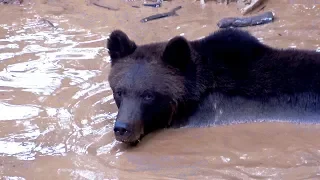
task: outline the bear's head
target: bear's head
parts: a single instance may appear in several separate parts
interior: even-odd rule
[[[138,46],[134,41],[130,40],[126,34],[119,30],[115,30],[111,34],[107,42],[107,46],[111,60],[111,71],[109,75],[109,81],[118,110],[118,113],[114,127],[114,131],[116,140],[131,144],[136,144],[145,135],[153,131],[170,126],[179,104],[184,103],[191,93],[188,87],[192,78],[195,79],[196,75],[195,65],[192,60],[192,53],[189,42],[184,38],[180,36],[175,37],[168,42],[150,44]]]

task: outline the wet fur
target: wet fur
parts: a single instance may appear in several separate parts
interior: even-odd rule
[[[182,37],[175,37],[169,41],[138,46],[132,41],[123,37],[123,33],[117,30],[112,33],[108,45],[112,61],[112,67],[109,79],[111,87],[117,86],[120,77],[127,73],[132,64],[151,69],[157,79],[139,85],[142,89],[148,86],[156,87],[155,91],[170,98],[174,103],[175,113],[172,118],[172,127],[177,127],[204,124],[205,125],[237,122],[239,113],[247,116],[246,121],[254,121],[260,118],[268,118],[268,114],[274,119],[286,116],[278,115],[291,108],[286,115],[290,115],[289,111],[298,110],[301,118],[305,118],[304,113],[312,112],[319,116],[320,70],[320,54],[314,51],[286,49],[276,49],[263,44],[247,32],[234,29],[224,29],[216,32],[201,40],[189,41]],[[249,109],[251,104],[256,110]],[[118,41],[122,42],[124,46],[116,43]],[[221,113],[222,109],[227,111]]]
[[[307,122],[316,123],[320,123],[320,100],[319,96],[320,90],[320,53],[308,50],[292,49],[278,49],[262,44],[254,37],[246,32],[234,29],[230,29],[217,32],[201,40],[191,42],[192,46],[202,57],[202,61],[206,62],[212,80],[207,87],[206,94],[200,101],[199,107],[195,110],[193,116],[188,118],[189,125],[213,125],[230,124],[242,122],[271,121]]]

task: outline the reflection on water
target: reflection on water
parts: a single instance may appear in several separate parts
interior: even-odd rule
[[[13,105],[5,103],[1,104],[0,103],[1,115],[0,120],[11,120],[28,119],[34,117],[38,115],[39,115],[40,109],[36,107],[32,107],[25,105]],[[19,112],[17,113],[12,113],[14,112]]]
[[[178,1],[164,3],[163,9],[145,8],[133,8],[124,2],[119,11],[110,11],[70,0],[65,2],[36,0],[21,6],[1,6],[0,14],[0,50],[0,178],[5,179],[45,179],[50,174],[49,179],[214,179],[318,179],[320,175],[320,144],[316,137],[320,136],[319,127],[301,126],[277,123],[269,124],[243,125],[197,129],[167,130],[152,134],[144,139],[138,147],[130,148],[114,140],[113,133],[113,125],[117,112],[107,79],[110,59],[105,48],[106,39],[113,29],[122,29],[139,44],[149,42],[167,40],[176,35],[182,35],[190,39],[199,39],[217,29],[216,24],[221,17],[239,15],[234,5],[226,6],[209,3],[203,8],[197,3]],[[320,22],[319,5],[297,5],[285,3],[270,3],[266,9],[275,11],[279,18],[275,23],[262,26],[248,28],[260,41],[276,47],[307,48],[319,51]],[[140,18],[183,4],[178,16],[143,24],[139,23]],[[53,27],[42,18],[52,21]]]
[[[37,15],[32,13],[31,17],[22,18],[19,23],[1,24],[1,28],[7,31],[0,40],[0,60],[2,69],[0,73],[1,99],[0,107],[1,111],[0,120],[6,129],[1,130],[0,147],[0,152],[3,156],[14,157],[20,160],[35,160],[37,156],[62,156],[71,151],[82,154],[87,152],[87,147],[109,131],[115,113],[101,108],[104,103],[109,103],[113,99],[99,98],[94,96],[111,97],[107,94],[110,89],[107,82],[101,81],[89,82],[91,78],[103,75],[97,63],[88,62],[96,59],[104,48],[103,46],[92,46],[92,44],[104,42],[106,37],[92,33],[88,30],[80,28],[58,28],[54,29],[41,21]],[[94,111],[75,118],[75,114],[85,109]],[[60,18],[58,23],[68,23],[66,19]],[[81,104],[87,101],[91,101],[87,105]],[[15,122],[6,125],[8,120]],[[79,140],[83,137],[89,137],[84,140]],[[86,61],[83,65],[81,61]]]

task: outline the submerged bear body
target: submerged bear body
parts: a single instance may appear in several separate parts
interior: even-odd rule
[[[275,120],[289,117],[293,121],[302,121],[307,118],[313,122],[320,116],[320,101],[319,97],[320,91],[320,53],[305,50],[281,49],[272,48],[259,42],[256,38],[244,31],[232,29],[225,29],[214,33],[200,40],[189,41],[182,37],[175,37],[169,41],[138,46],[134,41],[130,40],[126,34],[119,30],[112,32],[107,44],[112,64],[109,80],[117,106],[119,110],[114,129],[117,140],[129,143],[136,143],[145,135],[158,129],[174,127],[222,124],[226,124],[243,121],[248,122],[271,119]]]

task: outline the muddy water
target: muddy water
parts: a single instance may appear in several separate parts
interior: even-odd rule
[[[64,1],[39,0],[26,2],[21,6],[1,6],[0,11],[0,175],[2,179],[157,179],[320,179],[320,126],[298,125],[274,123],[246,124],[211,128],[193,129],[165,130],[147,136],[137,148],[129,148],[114,140],[112,128],[117,111],[106,79],[110,67],[109,58],[105,46],[105,42],[110,32],[115,29],[122,29],[139,44],[167,40],[175,35],[183,35],[189,39],[200,38],[217,29],[216,23],[221,18],[227,16],[240,15],[234,5],[226,6],[208,2],[204,8],[198,3],[179,0],[166,2],[161,9],[143,8],[132,8],[131,5],[140,5],[142,1],[113,3],[112,6],[120,7],[120,11],[111,11],[94,6],[88,2],[73,0]],[[282,48],[304,48],[320,51],[320,6],[313,1],[270,1],[263,10],[273,10],[278,18],[275,23],[256,27],[246,28],[266,44]],[[139,22],[143,17],[169,10],[178,5],[184,6],[178,12],[178,16],[143,24]],[[55,28],[51,27],[43,18],[52,22]]]

